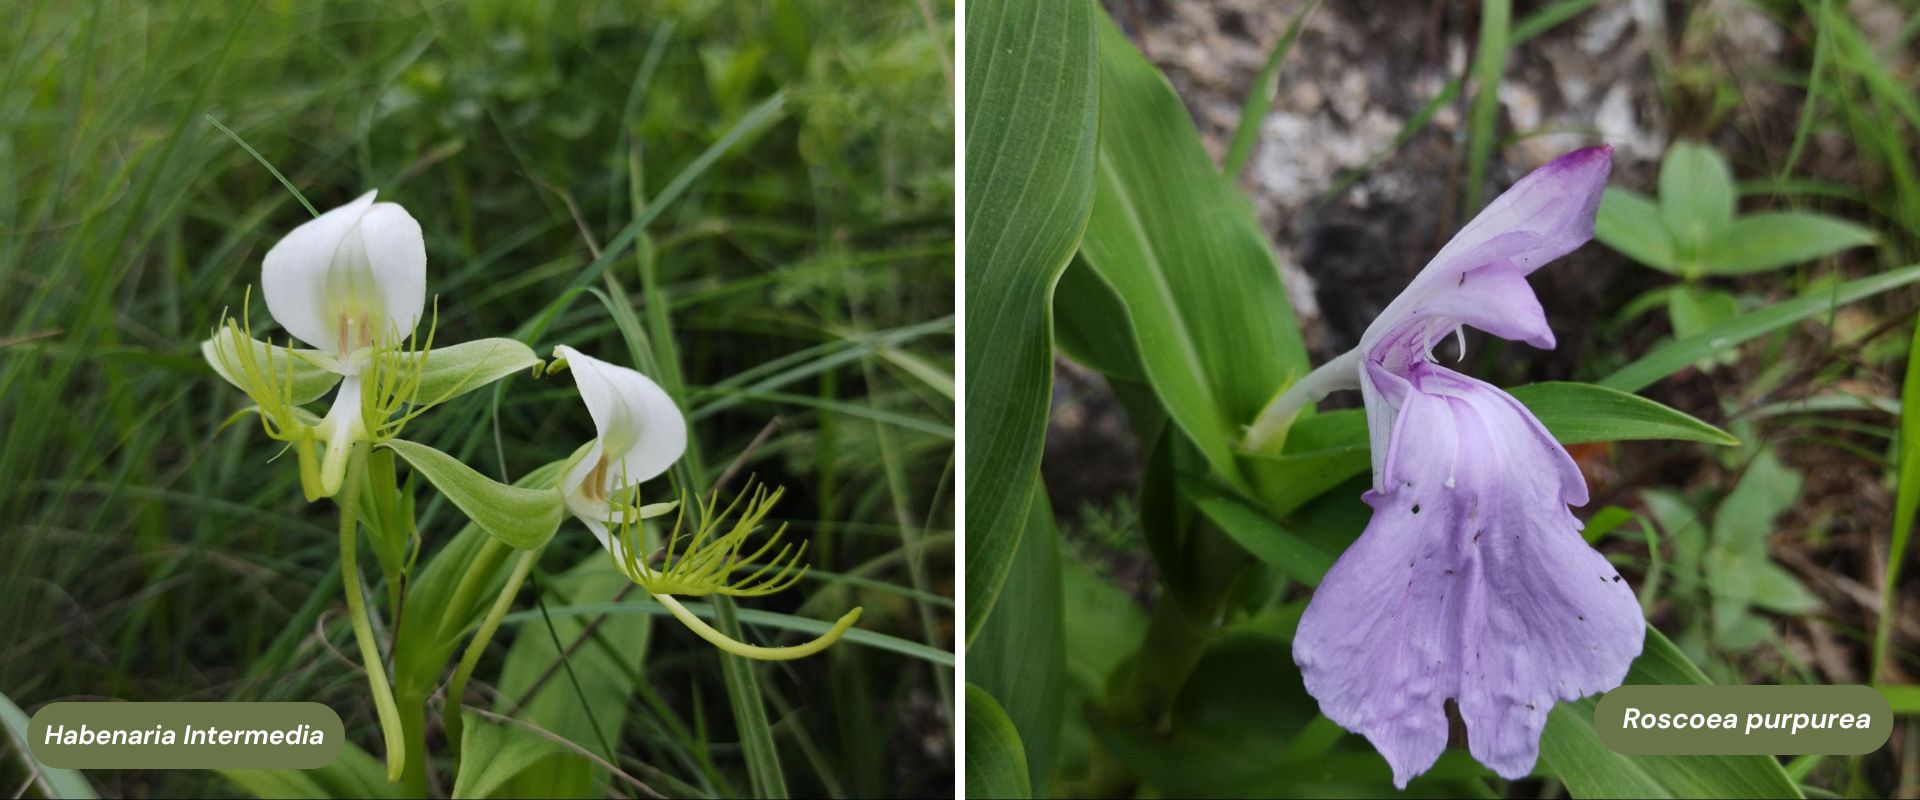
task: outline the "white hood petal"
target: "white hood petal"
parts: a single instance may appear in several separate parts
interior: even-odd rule
[[[393,332],[411,333],[421,316],[425,299],[425,244],[419,224],[396,203],[374,203],[375,192],[369,192],[302,225],[283,237],[264,257],[262,273],[263,293],[273,318],[293,336],[318,349],[339,356],[346,356],[376,335]]]
[[[660,386],[637,371],[592,358],[569,346],[556,346],[554,354],[566,360],[595,425],[606,468],[603,489],[650,480],[666,471],[685,452],[687,437],[686,422],[677,406]]]

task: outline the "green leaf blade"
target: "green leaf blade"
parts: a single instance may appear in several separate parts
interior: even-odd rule
[[[1024,752],[1018,733],[1006,713],[989,692],[969,682],[965,690],[967,756],[965,766],[966,797],[971,798],[1026,798],[1032,795]]]
[[[1039,465],[1051,387],[1051,298],[1053,287],[1079,240],[1092,203],[1098,85],[1092,3],[1087,0],[1039,3],[983,0],[967,7],[967,215],[965,280],[970,316],[966,331],[966,428],[970,444],[964,480],[969,495],[965,544],[967,608],[963,638],[971,639],[992,609],[1015,553]]]
[[[522,342],[506,338],[487,338],[431,349],[424,357],[417,399],[424,404],[437,404],[490,384],[499,379],[542,363],[532,349]]]
[[[1731,171],[1724,157],[1716,150],[1698,143],[1679,140],[1670,148],[1663,161],[1659,177],[1659,204],[1663,218],[1676,243],[1678,254],[1684,265],[1696,259],[1709,242],[1726,230],[1732,221],[1736,196]]]
[[[477,525],[495,538],[515,549],[527,550],[542,546],[553,536],[565,514],[565,503],[559,492],[553,489],[531,489],[505,485],[491,480],[450,456],[432,447],[403,440],[392,440],[382,444],[406,460],[416,472],[425,477]]]
[[[1828,289],[1789,300],[1742,315],[1694,335],[1671,342],[1631,363],[1599,382],[1602,386],[1627,392],[1636,392],[1696,362],[1764,334],[1817,314],[1920,280],[1920,264],[1906,267],[1839,284]]]
[[[1674,241],[1655,201],[1631,190],[1610,186],[1605,189],[1595,223],[1594,237],[1607,246],[1646,266],[1672,274],[1679,273],[1678,258]]]
[[[1705,272],[1716,275],[1736,275],[1775,269],[1802,263],[1857,247],[1874,245],[1877,235],[1870,229],[1839,218],[1804,212],[1769,212],[1742,216],[1707,245],[1701,256]]]
[[[1095,200],[1080,253],[1124,305],[1147,380],[1177,426],[1204,455],[1213,473],[1230,484],[1242,483],[1234,442],[1276,391],[1306,371],[1306,353],[1269,246],[1244,199],[1212,167],[1185,108],[1164,78],[1104,16],[1101,23],[1101,131]]]

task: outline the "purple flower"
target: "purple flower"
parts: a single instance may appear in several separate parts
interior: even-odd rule
[[[1530,272],[1589,240],[1612,152],[1601,146],[1571,153],[1530,174],[1493,202],[1449,243],[1367,330],[1351,366],[1364,395],[1372,447],[1374,486],[1363,498],[1375,511],[1364,532],[1327,573],[1300,622],[1293,649],[1307,688],[1330,720],[1367,737],[1390,763],[1397,787],[1431,767],[1449,741],[1448,699],[1456,703],[1473,757],[1510,780],[1527,775],[1537,759],[1541,730],[1554,704],[1619,686],[1642,645],[1645,624],[1629,584],[1580,535],[1581,524],[1567,508],[1588,502],[1585,481],[1571,458],[1522,404],[1496,387],[1437,364],[1431,348],[1465,326],[1548,349],[1555,342],[1540,305],[1525,279]]]

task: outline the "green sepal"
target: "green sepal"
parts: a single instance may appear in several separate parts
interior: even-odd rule
[[[554,535],[565,513],[564,498],[556,489],[526,489],[502,484],[485,477],[447,454],[428,446],[403,440],[391,440],[381,445],[394,451],[452,501],[471,521],[505,545],[523,550],[541,547]]]
[[[277,381],[284,376],[278,371],[291,363],[292,391],[289,400],[296,405],[312,402],[323,397],[342,377],[327,367],[332,358],[321,352],[270,344],[247,336],[236,328],[221,328],[214,336],[200,343],[200,351],[204,359],[218,375],[231,384],[251,394],[260,387],[250,388],[240,379],[229,372],[216,352],[216,343],[221,342],[233,353],[241,347],[251,348],[256,362],[275,365]]]
[[[415,403],[424,406],[435,405],[488,385],[506,376],[542,363],[529,346],[516,340],[504,338],[487,338],[431,349],[425,353]]]

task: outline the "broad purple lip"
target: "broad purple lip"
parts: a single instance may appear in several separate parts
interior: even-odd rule
[[[1497,387],[1447,369],[1434,360],[1431,347],[1463,325],[1549,349],[1555,341],[1526,275],[1589,240],[1613,151],[1604,146],[1573,152],[1533,172],[1498,198],[1445,246],[1364,334],[1359,370],[1372,439],[1374,487],[1363,498],[1375,510],[1367,528],[1324,577],[1302,619],[1292,649],[1308,689],[1330,720],[1367,737],[1390,763],[1398,788],[1433,765],[1448,741],[1445,700],[1456,701],[1475,758],[1509,780],[1528,775],[1537,759],[1540,734],[1553,704],[1617,687],[1643,645],[1644,621],[1630,586],[1580,535],[1581,524],[1567,508],[1588,501],[1585,483],[1573,461],[1524,406]]]

